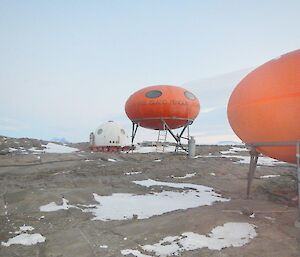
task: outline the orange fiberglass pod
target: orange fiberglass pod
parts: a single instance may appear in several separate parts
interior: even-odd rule
[[[151,129],[160,130],[166,129],[165,126],[169,129],[174,129],[182,127],[192,123],[199,113],[200,107],[199,101],[195,95],[183,88],[175,86],[165,85],[158,85],[144,88],[132,94],[128,99],[125,106],[125,111],[130,120],[134,123],[142,127]]]
[[[238,85],[233,92],[229,100],[227,112],[229,122],[232,128],[242,141],[249,144],[259,142],[273,142],[296,141],[300,141],[300,49],[281,56],[266,63],[256,69],[246,76]],[[257,151],[276,159],[292,163],[296,162],[296,146],[262,146],[257,148]]]

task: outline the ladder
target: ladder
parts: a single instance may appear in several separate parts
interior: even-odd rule
[[[158,132],[158,136],[156,144],[156,152],[164,152],[165,144],[166,146],[167,134],[167,130],[159,130]]]

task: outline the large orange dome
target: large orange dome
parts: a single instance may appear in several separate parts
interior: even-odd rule
[[[253,71],[244,78],[238,85],[233,92],[230,98],[227,111],[230,124],[235,133],[246,143],[263,142],[295,141],[300,139],[300,49],[283,55],[264,64]],[[279,160],[296,163],[296,146],[281,146],[279,147],[260,147],[256,150],[266,155]]]
[[[200,108],[199,101],[195,95],[183,88],[175,86],[163,85],[157,85],[144,88],[132,94],[126,102],[125,109],[127,115],[134,123],[138,123],[141,126],[146,128],[159,130],[164,129],[162,120],[164,120],[171,130],[177,128],[184,126],[189,122],[192,122],[198,115]]]

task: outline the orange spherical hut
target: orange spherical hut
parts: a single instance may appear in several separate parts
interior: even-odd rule
[[[142,127],[152,129],[160,130],[164,129],[162,120],[164,120],[170,129],[175,129],[186,125],[189,121],[193,121],[198,115],[200,108],[199,100],[192,93],[181,87],[165,85],[160,85],[156,86],[152,86],[141,89],[130,96],[125,105],[125,111],[130,120]]]
[[[295,141],[300,139],[300,49],[283,55],[264,64],[246,76],[238,85],[233,92],[230,98],[227,111],[230,124],[235,133],[246,143],[263,142]],[[281,146],[271,147],[259,147],[257,150],[262,153],[273,158],[284,161],[294,163],[296,162],[296,146]]]

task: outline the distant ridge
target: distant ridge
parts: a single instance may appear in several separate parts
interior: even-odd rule
[[[66,144],[71,143],[67,140],[65,139],[67,138],[61,138],[55,137],[50,140],[50,141],[59,143]]]

